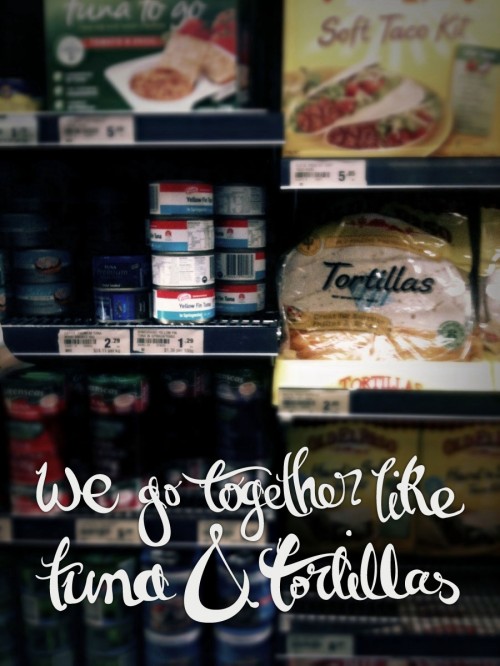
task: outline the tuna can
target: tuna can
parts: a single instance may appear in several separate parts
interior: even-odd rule
[[[232,219],[220,219],[216,220],[215,229],[215,247],[219,249],[260,249],[265,247],[266,241],[266,221],[263,219]]]
[[[76,655],[74,650],[70,648],[58,650],[59,651],[44,652],[28,647],[27,652],[29,666],[74,666],[78,663]],[[93,666],[96,666],[94,661]]]
[[[50,224],[46,217],[39,213],[5,213],[0,215],[0,244],[4,246],[15,248],[22,248],[39,247],[44,245],[49,241],[50,229]]]
[[[67,250],[54,248],[48,249],[34,249],[18,250],[13,253],[13,268],[14,278],[16,282],[32,284],[45,283],[64,282],[69,280],[71,276],[71,258],[70,254]]]
[[[214,627],[215,650],[215,666],[269,666],[273,663],[272,646],[272,624],[255,628],[235,628],[224,626],[218,626]]]
[[[218,251],[215,256],[215,273],[218,280],[246,281],[255,282],[261,281],[265,278],[266,270],[266,261],[265,252],[261,250],[255,251],[227,251]]]
[[[234,184],[230,185],[216,186],[214,194],[215,208],[216,215],[233,216],[237,215],[250,216],[260,216],[265,214],[266,205],[264,188],[260,186],[247,185],[243,184]]]
[[[90,651],[87,653],[85,662],[86,666],[137,666],[138,663],[142,663],[138,659],[139,654],[136,642],[131,644],[116,649],[103,652],[96,652]]]
[[[4,320],[11,313],[13,300],[12,295],[12,291],[10,287],[0,286],[0,322]]]
[[[202,663],[201,640],[201,630],[198,626],[193,629],[180,634],[168,635],[161,634],[145,629],[144,633],[145,643],[145,666],[163,666],[167,664],[170,666],[198,666]]]
[[[66,406],[66,384],[64,375],[60,373],[32,370],[27,369],[10,374],[3,380],[3,396],[6,412],[9,417],[21,421],[38,421],[61,414]]]
[[[85,624],[85,645],[87,653],[107,653],[111,651],[127,648],[135,644],[136,623],[134,617],[130,617],[124,621],[110,623],[102,625]]]
[[[178,254],[162,253],[151,254],[153,284],[159,286],[177,287],[182,286],[198,286],[214,284],[214,252],[205,253],[199,252],[195,253]]]
[[[19,315],[26,316],[49,316],[67,314],[70,310],[73,299],[73,291],[71,283],[50,283],[48,284],[21,284],[15,285],[15,298],[17,311]]]
[[[152,251],[157,252],[190,252],[209,251],[214,249],[214,224],[212,219],[193,219],[185,220],[162,218],[155,217],[150,220],[149,229],[150,236],[149,241]]]
[[[161,182],[151,183],[149,187],[149,197],[150,207],[149,211],[151,215],[186,216],[213,216],[213,189],[212,185],[208,183],[198,182],[167,181]]]
[[[231,315],[246,315],[261,311],[265,308],[265,282],[247,283],[225,283],[221,282],[216,284],[216,310],[218,314]]]
[[[149,289],[94,289],[94,295],[95,317],[97,321],[102,322],[114,321],[125,322],[144,322],[150,318],[150,309],[151,295]]]
[[[106,255],[93,257],[92,264],[93,282],[94,288],[101,289],[139,289],[150,288],[151,284],[151,262],[149,256],[144,255],[120,256],[115,256]]]
[[[146,376],[139,374],[103,374],[89,376],[88,383],[88,393],[90,401],[90,408],[93,413],[104,415],[144,413],[149,405],[149,384]]]
[[[174,289],[163,287],[153,287],[153,317],[158,321],[166,324],[183,322],[202,323],[207,322],[214,318],[215,314],[215,289],[212,285],[207,287],[195,288]]]

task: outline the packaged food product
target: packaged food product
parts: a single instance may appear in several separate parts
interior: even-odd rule
[[[500,17],[500,8],[496,0],[382,0],[376,3],[369,0],[338,0],[334,2],[285,0],[285,14],[282,100],[286,123],[285,155],[302,157],[360,156],[495,155],[500,154],[500,118],[499,114],[500,68],[500,42],[496,28]]]
[[[451,556],[482,555],[500,552],[500,424],[478,423],[475,424],[427,425],[422,430],[420,461],[426,467],[426,480],[420,487],[427,499],[439,487],[449,487],[455,495],[453,503],[447,508],[447,513],[456,513],[464,504],[464,510],[457,515],[444,519],[419,515],[417,524],[418,534],[418,549],[421,554]]]
[[[500,357],[500,210],[491,208],[482,208],[481,213],[480,252],[479,285],[479,318],[481,337],[485,349],[496,357]]]
[[[443,361],[472,360],[478,353],[473,333],[474,317],[470,285],[471,254],[467,219],[457,214],[443,214],[434,219],[432,231],[393,217],[370,213],[344,217],[338,222],[319,227],[284,257],[279,278],[279,300],[287,332],[281,351],[286,358],[362,360],[413,359]]]
[[[338,422],[320,422],[288,426],[285,432],[286,449],[295,458],[303,447],[307,447],[308,453],[299,470],[299,482],[306,487],[314,487],[307,477],[312,477],[317,496],[333,498],[334,507],[323,509],[313,508],[312,513],[298,518],[288,511],[285,519],[288,533],[295,533],[301,541],[301,548],[321,552],[343,545],[350,551],[359,551],[371,542],[376,549],[381,549],[388,543],[392,543],[397,552],[410,552],[415,545],[416,522],[409,513],[396,520],[390,519],[384,522],[379,519],[376,502],[377,477],[371,471],[378,472],[390,457],[396,458],[395,466],[384,476],[381,507],[386,516],[390,493],[395,491],[405,467],[418,451],[419,430],[415,427],[387,423],[381,424],[369,422],[343,421]],[[328,483],[335,492],[325,489]],[[393,474],[399,471],[399,479]]]

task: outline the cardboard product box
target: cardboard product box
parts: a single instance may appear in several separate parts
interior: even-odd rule
[[[284,46],[282,104],[286,125],[285,155],[293,157],[309,157],[476,156],[498,156],[500,151],[500,5],[497,0],[366,0],[309,0],[285,0]]]
[[[395,458],[395,466],[380,477],[382,493],[379,507],[387,517],[391,494],[397,493],[397,484],[410,460],[417,455],[419,434],[418,428],[411,426],[345,420],[336,422],[319,422],[286,426],[285,434],[286,448],[295,464],[299,453],[304,446],[308,449],[307,456],[300,466],[298,477],[303,488],[315,487],[317,496],[332,498],[334,506],[313,509],[309,515],[297,516],[288,510],[285,515],[286,533],[296,534],[301,542],[301,550],[325,553],[344,545],[348,552],[361,552],[370,542],[379,553],[390,542],[398,552],[406,553],[414,549],[416,521],[411,514],[402,515],[398,520],[390,519],[382,521],[379,516],[376,497],[378,479],[372,471],[379,472],[388,459]],[[310,493],[306,490],[304,496],[307,504],[310,500]],[[300,507],[299,495],[295,493],[295,505]],[[396,506],[401,513],[400,499],[396,498]],[[325,484],[331,486],[334,490],[325,490]]]
[[[87,112],[97,110],[130,110],[155,113],[183,112],[204,108],[236,106],[238,97],[238,0],[97,0],[44,0],[45,43],[46,47],[48,109],[60,112]]]

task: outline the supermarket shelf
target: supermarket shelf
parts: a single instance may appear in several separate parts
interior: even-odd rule
[[[437,419],[475,419],[498,420],[500,416],[500,380],[499,364],[488,361],[466,363],[444,362],[391,362],[306,361],[278,358],[275,367],[273,393],[273,402],[282,421],[291,421],[295,419],[317,419],[350,417],[375,419],[392,417],[400,419],[426,418]]]
[[[46,112],[35,114],[19,114],[0,117],[0,147],[43,146],[92,146],[101,147],[127,145],[155,147],[170,146],[254,146],[281,146],[284,141],[283,120],[280,113],[249,109],[245,110],[231,110],[177,114],[145,114],[125,112],[94,112],[90,114],[61,114]]]
[[[39,317],[10,319],[3,322],[2,329],[5,347],[16,357],[22,359],[31,357],[64,355],[69,357],[130,355],[139,356],[187,355],[194,356],[240,355],[253,356],[273,356],[277,354],[281,330],[277,314],[270,312],[245,318],[217,318],[203,325],[186,324],[182,325],[136,324],[96,324],[93,319],[60,319]]]
[[[54,517],[41,514],[37,516],[4,515],[0,517],[0,544],[21,545],[31,544],[52,546],[59,544],[63,538],[68,537],[73,546],[87,546],[140,547],[144,545],[138,530],[139,513],[99,517],[95,514],[73,513],[59,514]],[[240,535],[240,526],[245,514],[237,511],[225,514],[216,514],[205,508],[183,507],[170,507],[168,512],[171,530],[170,546],[207,546],[212,544],[209,532],[211,526],[217,523],[223,527],[222,545],[234,547],[256,548],[261,549],[272,544],[276,523],[275,515],[270,511],[265,513],[265,524],[262,538],[257,541],[248,541]],[[160,519],[146,518],[146,527],[149,538],[156,543],[163,535]]]
[[[417,188],[500,188],[500,158],[448,158],[432,157],[428,158],[376,158],[364,160],[342,159],[283,159],[281,170],[281,189],[312,189]]]

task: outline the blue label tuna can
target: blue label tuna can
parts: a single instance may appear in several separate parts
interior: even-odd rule
[[[95,318],[99,322],[143,322],[149,319],[150,315],[151,292],[146,289],[99,289],[95,288],[94,293]]]
[[[145,645],[145,666],[183,666],[198,666],[202,663],[201,642],[201,629],[197,627],[187,632],[171,635],[165,635],[147,630],[144,631]]]
[[[17,310],[17,314],[27,316],[47,316],[60,315],[69,313],[73,300],[73,289],[71,283],[50,283],[48,284],[19,284],[15,285],[15,305]]]
[[[93,287],[99,289],[141,289],[150,288],[151,284],[151,261],[149,256],[143,255],[107,255],[94,257],[92,261]]]
[[[15,251],[13,255],[13,270],[14,280],[17,282],[33,284],[40,283],[67,282],[71,277],[72,266],[70,253],[66,250],[55,248],[48,248],[46,249],[28,249]]]
[[[272,637],[273,625],[269,624],[262,627],[252,628],[235,628],[218,625],[214,628],[215,650],[215,666],[269,666],[273,663],[272,644]]]

